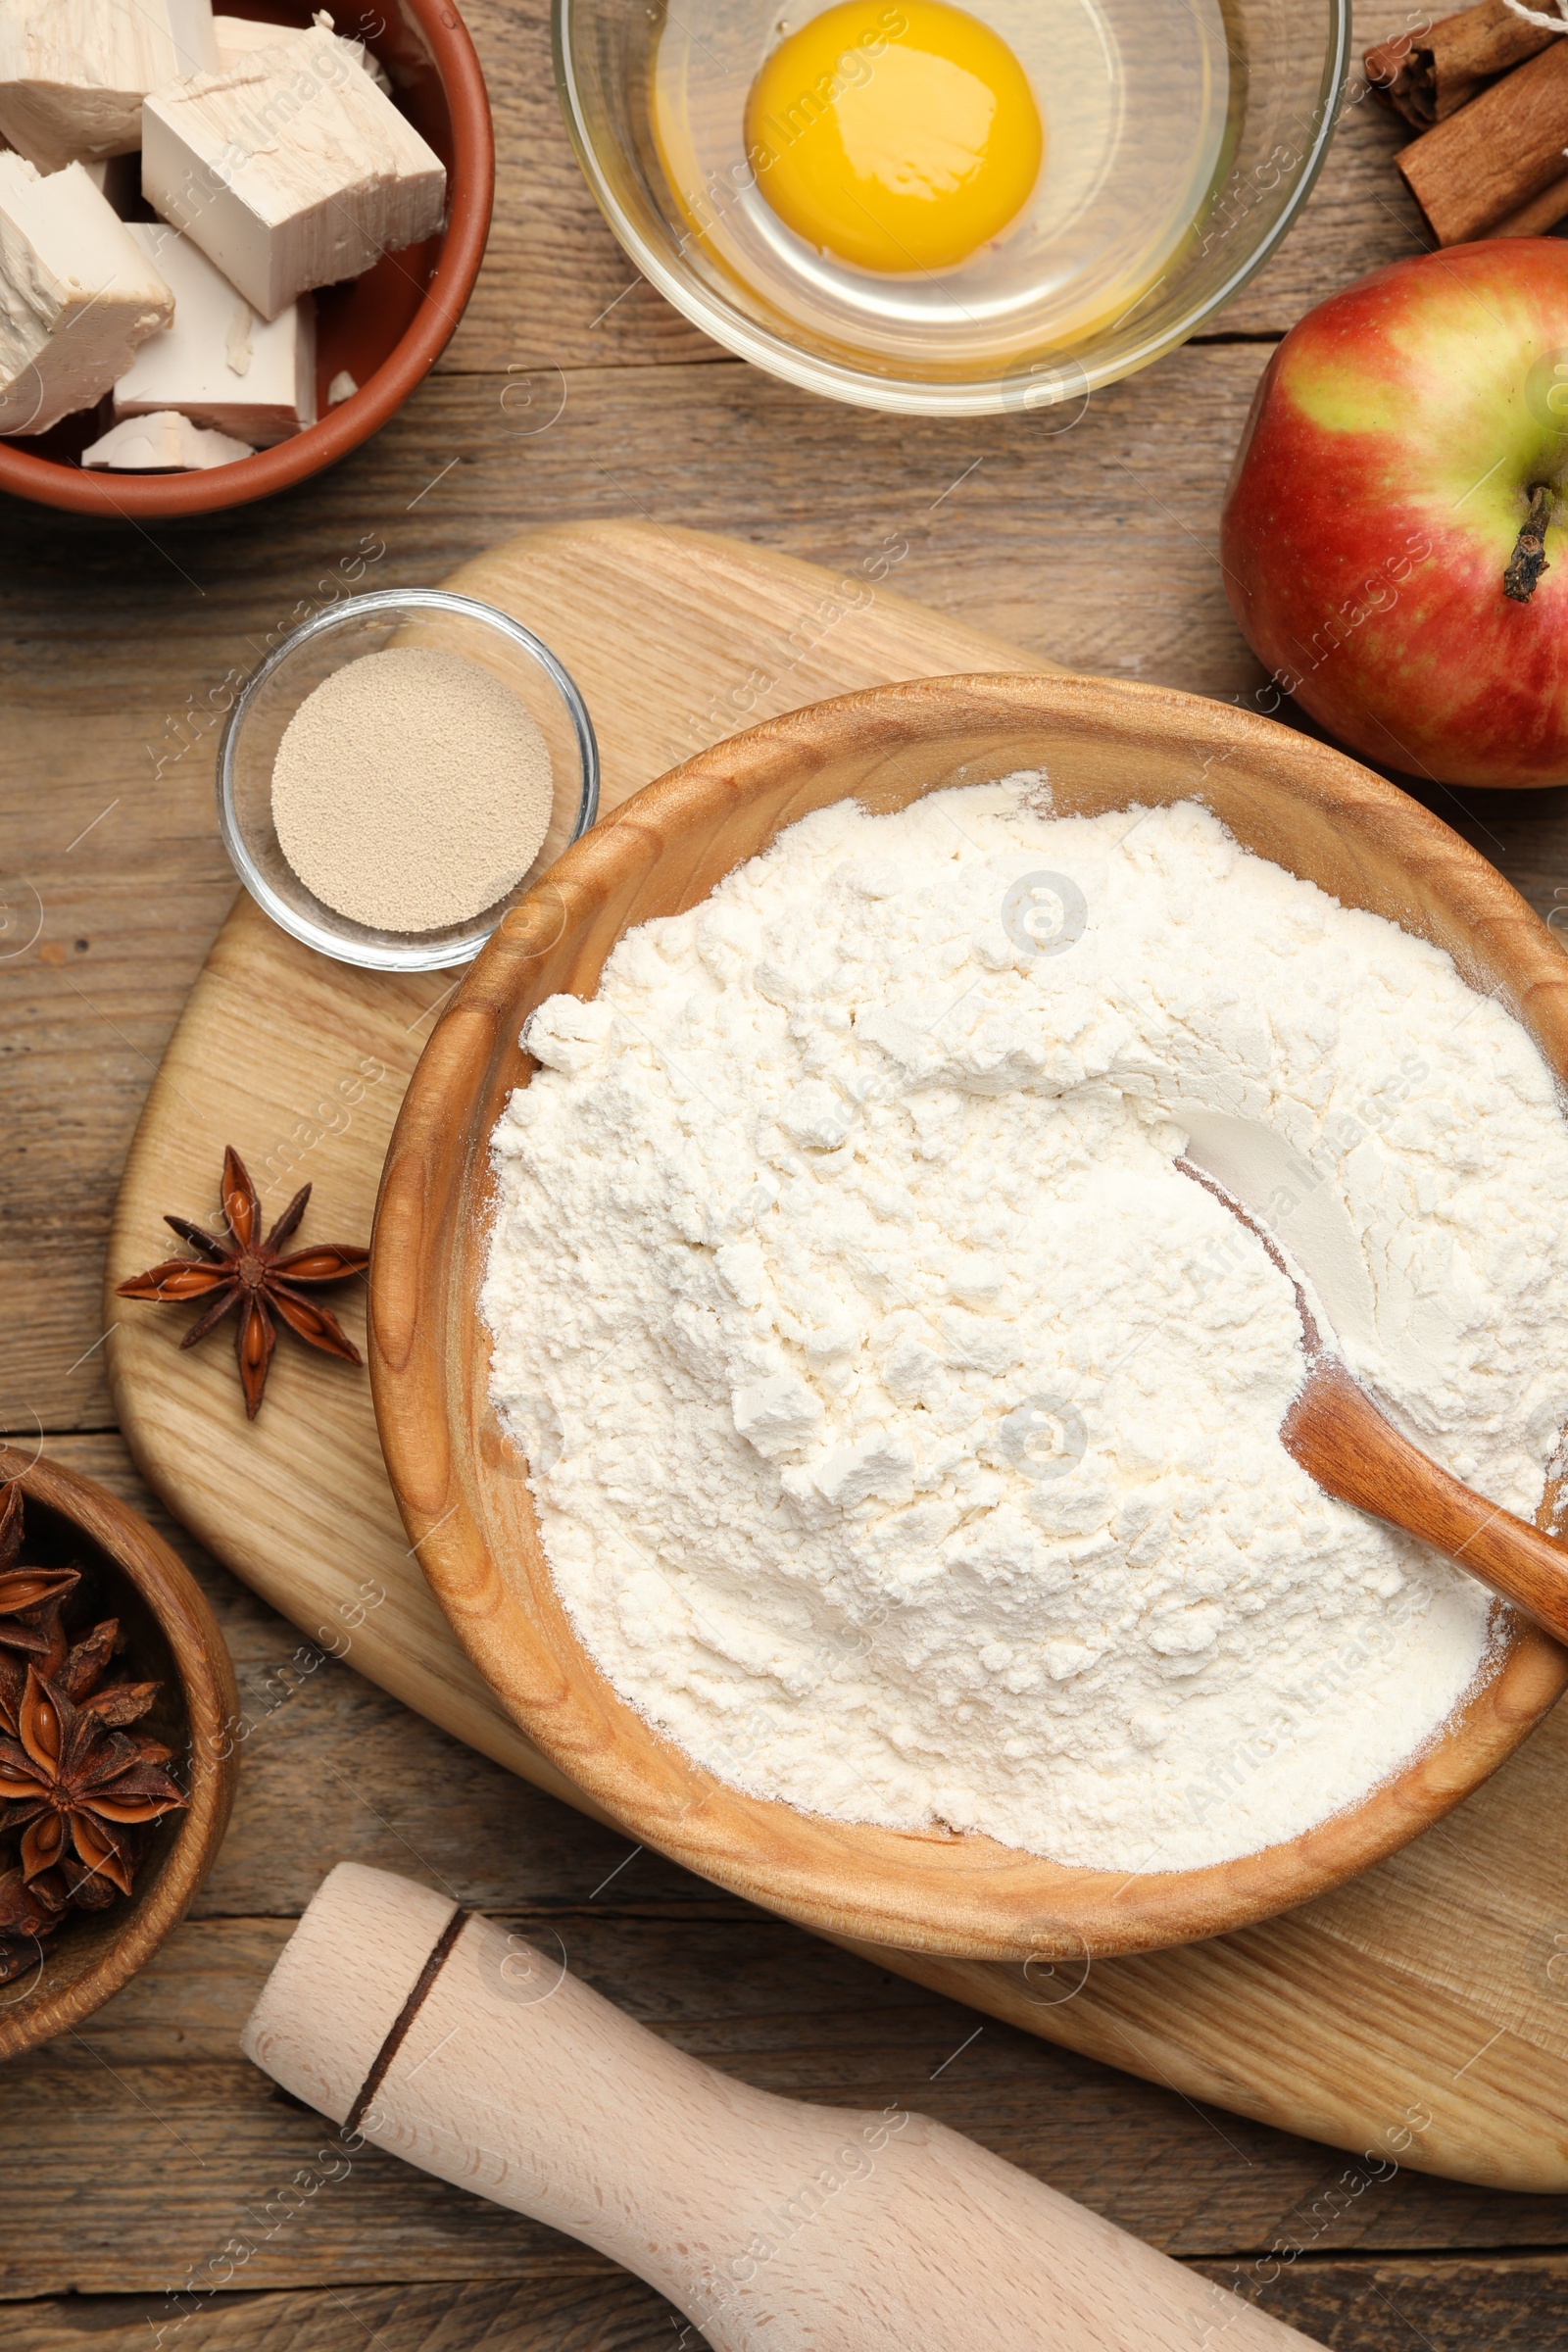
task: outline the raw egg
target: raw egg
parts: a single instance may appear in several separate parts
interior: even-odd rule
[[[789,228],[812,246],[858,268],[885,272],[941,271],[960,266],[1017,217],[1038,179],[1045,144],[1040,115],[1028,79],[1011,50],[988,25],[947,0],[843,0],[787,35],[761,66],[748,97],[745,129],[748,158],[766,202]]]

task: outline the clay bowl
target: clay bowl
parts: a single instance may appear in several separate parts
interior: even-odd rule
[[[495,187],[494,140],[484,79],[469,35],[449,0],[381,0],[356,17],[338,9],[338,29],[365,42],[387,69],[398,105],[447,167],[448,204],[446,228],[424,243],[383,257],[362,278],[318,292],[317,425],[230,466],[192,472],[142,476],[82,471],[78,456],[112,421],[108,401],[38,435],[0,439],[0,489],[41,504],[90,515],[144,521],[233,509],[292,486],[340,460],[379,429],[413,393],[446,346],[463,315],[483,259]],[[303,29],[313,21],[318,0],[224,0],[223,14]],[[345,369],[361,388],[347,400],[329,409],[327,387]]]
[[[145,1522],[107,1491],[59,1464],[0,1446],[0,1481],[19,1477],[24,1492],[24,1561],[81,1567],[89,1622],[116,1615],[129,1641],[115,1672],[166,1685],[144,1726],[175,1751],[171,1771],[187,1790],[190,1806],[161,1822],[135,1877],[135,1893],[103,1911],[73,1916],[54,1950],[0,1991],[0,2059],[12,2057],[81,2022],[129,1982],[182,1917],[217,1854],[227,1824],[236,1775],[232,1729],[239,1710],[233,1671],[221,1635],[202,1592],[182,1563]]]
[[[1046,767],[1062,813],[1200,798],[1256,852],[1446,948],[1473,986],[1497,991],[1568,1081],[1568,967],[1544,925],[1484,859],[1416,804],[1341,754],[1270,721],[1152,687],[1063,675],[953,677],[885,687],[798,711],[726,742],[655,783],[572,848],[507,916],[430,1039],[404,1103],[384,1172],[371,1269],[371,1372],[383,1447],[411,1541],[459,1638],[507,1709],[554,1763],[634,1837],[715,1882],[826,1933],[914,1949],[1005,1960],[1152,1949],[1227,1932],[1318,1894],[1392,1853],[1460,1801],[1510,1753],[1568,1684],[1568,1651],[1503,1616],[1494,1669],[1426,1753],[1358,1805],[1294,1840],[1213,1868],[1139,1876],[1061,1867],[972,1835],[907,1834],[830,1821],[739,1792],[684,1757],[618,1697],[578,1644],[542,1554],[522,1459],[502,1433],[487,1396],[489,1343],[475,1305],[492,1207],[487,1140],[506,1098],[533,1067],[516,1043],[523,1019],[550,993],[592,995],[606,955],[631,924],[688,908],[790,821],[842,797],[887,811],[947,783]]]

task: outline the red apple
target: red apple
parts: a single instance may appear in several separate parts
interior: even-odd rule
[[[1285,338],[1261,380],[1231,476],[1220,542],[1228,595],[1242,630],[1277,684],[1345,744],[1381,764],[1449,784],[1535,788],[1568,781],[1568,242],[1508,237],[1425,255],[1376,270],[1312,311]]]

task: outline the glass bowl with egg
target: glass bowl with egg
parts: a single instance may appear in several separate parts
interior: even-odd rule
[[[590,714],[569,673],[540,638],[500,609],[448,591],[407,588],[352,598],[308,621],[271,652],[243,687],[225,723],[218,769],[219,820],[226,852],[251,896],[285,931],[333,959],[378,970],[420,970],[463,964],[474,956],[517,895],[596,820],[600,762]]]
[[[592,191],[633,262],[681,313],[725,347],[803,388],[858,405],[928,416],[1051,411],[1071,423],[1091,391],[1144,367],[1194,334],[1267,259],[1306,198],[1332,135],[1349,50],[1349,0],[1301,9],[1281,0],[831,0],[826,8],[780,12],[778,0],[688,0],[677,14],[662,0],[555,0],[556,70],[567,123]]]

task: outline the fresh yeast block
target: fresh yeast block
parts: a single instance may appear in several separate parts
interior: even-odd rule
[[[191,238],[265,318],[274,318],[304,291],[359,275],[385,251],[397,251],[436,231],[445,208],[445,172],[440,160],[324,24],[281,44],[259,49],[222,74],[197,76],[154,93],[143,108],[143,193],[162,217]]]
[[[148,90],[178,77],[215,72],[219,63],[211,0],[0,0],[0,131],[16,150],[48,172],[72,162],[133,152],[141,143],[141,104]]]
[[[139,347],[127,371],[115,384],[116,420],[176,410],[195,424],[259,447],[272,445],[316,421],[316,346],[313,297],[302,296],[270,321],[264,320],[190,240],[164,223],[132,222],[127,231],[174,293],[173,322]]]
[[[294,37],[292,28],[219,14],[213,19],[218,55],[218,70],[221,74],[262,49],[275,46]],[[383,91],[390,93],[390,79],[381,64],[361,42],[339,36],[347,49]]]
[[[78,162],[46,177],[17,153],[0,152],[0,434],[40,434],[65,416],[92,406],[126,369],[138,346],[170,324],[175,306],[170,287]]]
[[[218,431],[201,429],[180,414],[163,412],[121,421],[83,452],[81,463],[85,468],[139,472],[163,472],[204,469],[236,462],[254,453],[246,443]]]

